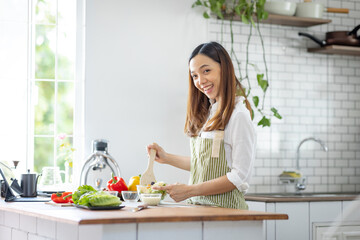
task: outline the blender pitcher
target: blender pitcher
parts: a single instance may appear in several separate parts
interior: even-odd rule
[[[65,171],[59,169],[59,167],[43,167],[42,171],[42,175],[40,179],[40,182],[39,187],[42,191],[51,190],[56,190],[53,188],[57,188],[63,184],[61,176],[61,174],[64,174],[65,176]]]

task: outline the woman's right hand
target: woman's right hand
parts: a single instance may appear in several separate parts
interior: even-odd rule
[[[147,146],[148,157],[150,154],[150,149],[152,149],[156,150],[156,154],[155,161],[160,162],[158,163],[164,164],[168,163],[167,154],[162,147],[161,147],[156,143],[154,143]]]

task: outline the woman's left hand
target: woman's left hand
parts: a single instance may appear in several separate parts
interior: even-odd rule
[[[154,186],[153,189],[156,190],[165,190],[166,192],[174,201],[179,202],[184,200],[188,198],[194,196],[191,194],[192,186],[190,185],[183,184],[175,183],[177,184],[173,184],[165,186]]]

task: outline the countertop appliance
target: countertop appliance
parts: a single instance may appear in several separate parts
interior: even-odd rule
[[[98,190],[105,188],[108,180],[111,179],[112,174],[119,177],[121,176],[120,168],[114,158],[109,154],[108,149],[108,141],[103,139],[97,139],[92,141],[92,149],[93,153],[88,157],[83,166],[81,171],[80,180],[80,185],[90,185],[94,187]]]

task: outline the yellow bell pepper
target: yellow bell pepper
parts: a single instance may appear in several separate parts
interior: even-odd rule
[[[134,176],[130,178],[128,186],[129,191],[137,191],[137,187],[135,186],[140,185],[140,179],[141,175],[137,175],[139,176]]]

